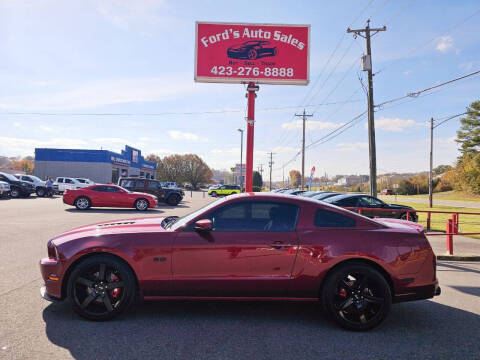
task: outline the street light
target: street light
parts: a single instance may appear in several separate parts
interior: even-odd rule
[[[244,130],[240,129],[236,129],[240,132],[241,136],[241,148],[240,165],[240,184],[241,190],[243,187],[243,163],[242,165],[243,157],[243,134]]]

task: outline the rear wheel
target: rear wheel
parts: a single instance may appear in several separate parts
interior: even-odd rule
[[[88,209],[91,205],[91,204],[90,200],[86,197],[82,196],[82,197],[77,198],[74,203],[74,204],[78,210],[84,210]]]
[[[168,205],[175,206],[179,204],[180,200],[180,196],[176,194],[173,194],[168,197],[166,202],[167,202]]]
[[[217,192],[213,191],[211,194],[212,197],[217,197]]]
[[[258,55],[257,51],[254,49],[250,49],[252,50],[249,50],[247,55],[248,57],[248,59],[253,60],[257,59]]]
[[[380,324],[388,314],[391,306],[391,293],[389,285],[384,277],[375,269],[367,265],[360,263],[351,263],[341,266],[328,276],[325,282],[321,296],[324,309],[339,325],[350,330],[362,331],[371,329]]]
[[[149,204],[147,200],[143,198],[139,199],[137,199],[134,204],[135,209],[139,211],[146,211],[148,208]]]
[[[91,320],[100,321],[107,320],[117,316],[128,308],[132,303],[134,299],[136,290],[136,284],[133,273],[129,267],[121,261],[109,256],[100,255],[91,257],[80,263],[73,271],[68,281],[68,297],[71,302],[74,311],[83,317]]]

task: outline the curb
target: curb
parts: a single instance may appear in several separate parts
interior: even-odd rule
[[[476,255],[436,255],[437,260],[452,261],[471,261],[480,262],[480,256]]]

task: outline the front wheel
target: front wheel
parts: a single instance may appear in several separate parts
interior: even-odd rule
[[[146,211],[148,208],[149,204],[147,200],[142,198],[141,199],[137,199],[134,204],[135,209],[139,211]]]
[[[180,200],[180,197],[174,193],[167,198],[167,204],[171,206],[175,206],[179,204]]]
[[[18,189],[14,188],[12,188],[10,192],[10,196],[13,198],[17,198],[20,197],[20,191]]]
[[[44,197],[46,193],[46,192],[45,188],[37,188],[36,192],[37,196],[42,197]]]
[[[217,197],[217,192],[213,191],[210,195],[213,197]]]
[[[99,255],[88,258],[76,266],[68,280],[68,297],[72,305],[74,311],[81,316],[90,320],[101,321],[107,320],[117,316],[128,308],[133,302],[136,291],[136,284],[134,275],[129,267],[121,261],[109,256]]]
[[[334,320],[341,326],[349,330],[362,331],[369,330],[380,324],[388,314],[391,306],[391,294],[390,287],[385,278],[376,270],[372,267],[361,263],[351,263],[339,267],[326,278],[321,296],[324,309],[330,316]]]

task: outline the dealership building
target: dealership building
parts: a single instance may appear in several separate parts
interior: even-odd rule
[[[34,174],[42,179],[49,177],[53,178],[62,177],[87,178],[97,183],[117,183],[119,178],[128,176],[146,178],[155,178],[157,164],[149,161],[145,161],[140,150],[125,145],[125,149],[118,153],[106,150],[61,149],[47,148],[35,148],[35,165]]]

